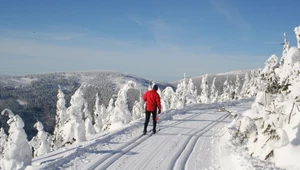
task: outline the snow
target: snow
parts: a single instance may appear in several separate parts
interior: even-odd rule
[[[188,169],[194,170],[208,169],[265,169],[276,169],[275,165],[265,162],[261,163],[261,168],[255,162],[261,162],[252,157],[249,162],[249,156],[240,154],[242,153],[228,142],[228,135],[227,128],[232,120],[227,112],[222,112],[217,109],[224,106],[228,110],[240,113],[251,108],[252,101],[234,102],[222,104],[200,104],[188,106],[182,109],[166,111],[161,113],[158,123],[158,132],[154,135],[149,134],[142,136],[143,124],[144,119],[139,119],[121,127],[119,131],[103,132],[89,137],[87,141],[74,144],[33,159],[31,166],[27,166],[26,170],[45,169],[83,169],[87,170],[92,169]],[[148,131],[152,128],[148,126]]]

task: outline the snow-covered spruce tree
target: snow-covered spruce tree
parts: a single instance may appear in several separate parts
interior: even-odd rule
[[[210,93],[210,97],[211,103],[216,103],[218,100],[218,91],[216,91],[215,80],[216,82],[216,78],[215,76],[212,82],[212,84],[210,90],[211,90]]]
[[[141,106],[139,101],[135,101],[132,109],[132,120],[136,120],[142,117],[142,116],[144,112],[144,110]]]
[[[185,97],[186,97],[187,87],[186,76],[184,73],[184,76],[182,80],[181,80],[177,86],[175,93],[176,95],[185,107],[186,102]]]
[[[2,127],[1,129],[0,127],[0,161],[1,163],[1,158],[3,154],[5,144],[7,139],[7,135]]]
[[[127,124],[132,120],[132,116],[131,113],[128,108],[127,98],[127,94],[128,90],[134,88],[136,85],[136,83],[132,81],[129,81],[119,90],[118,95],[118,96],[115,103],[115,107],[110,118],[110,120],[111,124],[109,128],[112,130],[116,130],[123,126],[123,125]]]
[[[110,119],[112,115],[114,108],[115,108],[114,104],[114,100],[115,99],[111,98],[108,105],[106,109],[106,116],[107,114],[106,118],[104,118],[105,121],[103,123],[103,130],[107,130],[110,125],[111,125],[111,121],[110,120],[112,119]]]
[[[159,86],[158,87],[157,93],[159,94],[159,95],[161,103],[161,111],[164,112],[165,111],[165,107],[164,109],[165,105],[166,105],[164,100],[162,100],[162,92]],[[143,101],[143,100],[142,99],[142,101]]]
[[[201,89],[201,93],[200,97],[201,103],[210,103],[209,96],[209,90],[208,86],[207,77],[208,75],[207,74],[202,77]]]
[[[140,89],[139,100],[140,101],[135,101],[132,109],[132,119],[135,120],[140,118],[143,117],[145,111],[144,106],[144,102],[142,96],[141,90]]]
[[[23,128],[24,128],[24,123],[22,119],[19,115],[14,115],[12,111],[8,109],[6,109],[1,112],[2,115],[7,114],[9,118],[10,119],[6,122],[9,126],[7,141],[6,141],[3,153],[3,156],[1,160],[1,169],[5,170],[20,169],[24,169],[26,166],[31,164],[32,160],[32,151],[27,139],[27,136]]]
[[[66,107],[66,103],[65,96],[59,85],[59,87],[57,96],[58,100],[56,106],[56,122],[52,140],[51,145],[52,150],[55,150],[61,147],[64,142],[63,141],[63,134],[62,130],[66,120],[67,120]]]
[[[183,108],[183,104],[179,99],[173,89],[169,86],[165,88],[162,93],[162,100],[164,100],[165,106],[166,107],[165,110],[174,109],[178,109]]]
[[[287,39],[287,35],[288,34],[284,33],[284,43],[283,48],[282,57],[280,61],[280,65],[283,65],[284,63],[285,58],[290,48],[290,43]]]
[[[197,102],[197,90],[191,78],[190,78],[187,86],[186,99],[186,105],[196,104]]]
[[[226,79],[223,84],[223,92],[221,96],[220,97],[220,101],[225,102],[225,101],[229,101],[231,100],[230,91],[230,86],[228,82],[228,77],[227,75]]]
[[[264,86],[266,86],[266,89],[265,89],[267,93],[277,93],[277,92],[279,89],[279,85],[278,78],[275,72],[275,69],[279,67],[279,61],[277,56],[276,55],[272,55],[265,63],[265,67],[264,68],[261,72],[259,77],[260,79],[260,83],[264,83]],[[258,87],[260,87],[256,85],[256,89],[258,89]],[[261,89],[259,89],[259,90],[263,90]]]
[[[102,130],[106,129],[103,127],[107,126],[108,123],[109,125],[108,121],[109,123],[108,119],[108,115],[107,110],[104,104],[101,104],[100,107],[100,115],[102,115],[102,124],[103,122]]]
[[[250,74],[246,73],[244,79],[244,81],[240,94],[242,98],[249,98],[251,97],[249,93],[250,93],[249,88],[250,90],[250,80],[249,75]]]
[[[248,93],[249,97],[255,97],[258,91],[257,86],[259,85],[257,85],[259,81],[258,82],[259,78],[259,74],[254,70],[251,70],[250,73],[249,88]]]
[[[34,126],[38,131],[37,135],[33,137],[29,143],[33,147],[34,151],[34,157],[37,157],[45,154],[50,152],[51,137],[49,133],[45,132],[43,128],[44,128],[42,123],[39,120]]]
[[[94,123],[95,121],[94,126],[94,128],[96,132],[97,133],[98,133],[102,130],[103,126],[102,118],[101,109],[100,101],[98,93],[97,92],[96,97],[94,109]]]
[[[83,111],[84,115],[85,126],[86,132],[86,136],[88,137],[94,134],[95,134],[95,130],[92,122],[93,120],[91,113],[88,109],[88,103],[86,100],[84,103],[84,107]]]
[[[72,96],[71,98],[70,105],[67,110],[68,118],[65,124],[63,129],[64,133],[63,135],[64,141],[64,145],[72,144],[75,142],[81,142],[86,140],[86,134],[85,123],[83,119],[83,111],[85,99],[83,97],[83,89],[84,85],[81,85]]]
[[[236,75],[235,85],[234,92],[235,98],[236,100],[241,98],[240,95],[241,86],[240,79],[239,75]]]

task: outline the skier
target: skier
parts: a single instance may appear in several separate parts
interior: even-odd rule
[[[143,134],[145,135],[147,132],[147,127],[150,119],[150,115],[152,112],[153,124],[153,132],[155,135],[156,131],[156,127],[157,121],[156,119],[157,113],[160,114],[161,112],[161,106],[160,97],[158,93],[157,94],[158,87],[159,86],[155,84],[152,90],[146,92],[143,97],[143,100],[146,101],[146,116],[144,125],[144,129]],[[158,108],[158,112],[157,111]]]

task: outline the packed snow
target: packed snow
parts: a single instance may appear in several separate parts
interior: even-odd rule
[[[152,135],[150,131],[146,136],[142,136],[143,124],[143,118],[132,122],[127,125],[120,126],[120,130],[111,132],[104,132],[91,136],[88,141],[62,148],[50,153],[32,160],[32,166],[27,166],[27,170],[36,169],[128,169],[210,169],[277,169],[273,164],[253,159],[249,161],[247,156],[242,154],[228,142],[228,136],[227,127],[233,119],[229,113],[219,108],[226,108],[229,112],[241,113],[250,108],[253,100],[240,102],[232,102],[224,104],[199,104],[186,107],[182,109],[172,110],[161,113],[158,123],[158,132]],[[151,125],[148,130],[152,129]]]

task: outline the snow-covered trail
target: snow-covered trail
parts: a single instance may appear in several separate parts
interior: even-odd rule
[[[136,170],[145,169],[187,169],[191,170],[208,169],[221,169],[222,159],[218,143],[221,136],[220,129],[227,125],[231,120],[226,112],[220,112],[216,110],[222,105],[198,105],[180,110],[172,111],[174,113],[167,113],[161,116],[158,127],[160,131],[153,135],[141,135],[142,132],[143,120],[134,123],[122,130],[118,132],[107,134],[103,134],[77,146],[70,146],[62,151],[56,151],[42,158],[37,159],[32,163],[38,165],[39,169],[83,169],[87,170],[98,169],[109,169],[113,170],[120,169]],[[248,102],[235,107],[226,107],[226,109],[236,112],[241,112],[251,107]],[[148,130],[152,128],[150,124]]]

